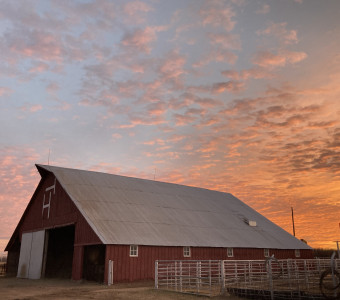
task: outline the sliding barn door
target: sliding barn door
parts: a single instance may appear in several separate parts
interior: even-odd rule
[[[44,252],[45,236],[45,230],[40,231],[27,233],[23,233],[22,238],[20,253],[17,277],[22,278],[37,279],[41,279],[41,273],[42,269]]]

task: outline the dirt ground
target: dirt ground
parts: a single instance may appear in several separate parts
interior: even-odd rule
[[[158,299],[165,300],[201,300],[205,299],[224,300],[240,300],[240,298],[229,296],[208,297],[183,294],[167,291],[155,290],[152,281],[135,283],[121,283],[108,286],[91,282],[75,282],[70,280],[54,279],[49,279],[33,280],[1,277],[0,280],[0,300],[10,299],[15,300],[30,299],[34,300],[51,299],[67,300],[72,299],[97,299],[101,300],[108,299],[122,300],[120,299],[136,300],[147,299],[154,300]]]

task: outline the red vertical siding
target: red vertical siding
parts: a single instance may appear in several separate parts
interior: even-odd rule
[[[83,271],[83,262],[84,250],[84,246],[75,246],[74,249],[73,255],[72,274],[72,279],[75,280],[80,280],[82,279]]]
[[[117,282],[124,281],[132,281],[150,279],[154,279],[154,269],[156,260],[227,260],[233,259],[237,260],[244,259],[249,259],[253,260],[258,259],[265,259],[264,254],[264,249],[244,248],[234,248],[233,251],[234,257],[227,257],[227,248],[192,247],[191,248],[191,257],[183,257],[183,247],[168,247],[146,246],[138,246],[138,257],[130,257],[129,255],[130,245],[107,245],[106,249],[105,282],[107,282],[107,272],[108,260],[114,261],[113,280]],[[270,249],[269,254],[281,259],[286,258],[295,258],[295,250]],[[313,258],[313,254],[312,250],[300,250],[300,258]]]

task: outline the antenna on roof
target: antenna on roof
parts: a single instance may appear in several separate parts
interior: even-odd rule
[[[49,147],[48,160],[48,164],[49,166],[50,154],[50,149]]]
[[[154,170],[154,181],[156,177],[156,167]]]

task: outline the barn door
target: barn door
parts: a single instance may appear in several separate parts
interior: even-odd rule
[[[41,273],[43,261],[44,252],[45,234],[45,230],[40,231],[27,233],[23,233],[22,238],[19,260],[18,270],[17,277],[22,278],[37,279],[41,279]]]

